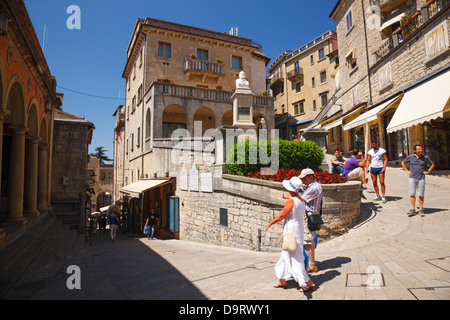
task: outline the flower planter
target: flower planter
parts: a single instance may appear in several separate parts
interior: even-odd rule
[[[361,183],[357,181],[348,181],[344,183],[339,183],[321,184],[323,192],[322,217],[324,224],[317,233],[319,239],[322,240],[330,239],[341,235],[347,232],[354,226],[360,214],[360,208],[361,200],[360,193]],[[282,205],[286,202],[282,197],[287,192],[280,182],[225,174],[223,178],[228,188],[238,190],[239,194],[245,193],[246,191],[252,194],[255,201],[261,201],[263,197],[272,206],[278,206]]]

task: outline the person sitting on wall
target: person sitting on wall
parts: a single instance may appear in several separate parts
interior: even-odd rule
[[[354,149],[352,153],[353,153],[351,157],[346,161],[344,167],[343,176],[348,180],[360,180],[363,184],[362,188],[367,189],[368,178],[365,177],[365,169],[364,171],[366,165],[363,153],[358,150],[359,149]],[[361,157],[361,161],[358,160],[357,157]]]
[[[341,150],[338,147],[335,151],[333,158],[331,160],[332,167],[331,169],[331,173],[335,174],[342,175],[344,171],[344,165],[345,163],[348,159],[342,156]]]

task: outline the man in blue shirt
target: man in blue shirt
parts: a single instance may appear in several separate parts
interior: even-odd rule
[[[419,213],[421,217],[424,217],[423,205],[424,201],[425,183],[425,175],[429,174],[433,170],[435,166],[432,160],[423,154],[423,149],[421,145],[418,144],[414,146],[414,154],[406,157],[402,162],[402,167],[404,168],[405,172],[409,174],[409,192],[411,205],[412,209],[406,214],[410,217],[415,215],[415,196],[417,191],[419,198]],[[410,165],[409,171],[404,163],[409,163]]]

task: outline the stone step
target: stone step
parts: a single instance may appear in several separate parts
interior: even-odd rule
[[[40,236],[29,238],[27,242],[31,242],[31,245],[28,245],[26,249],[22,246],[22,250],[18,251],[21,254],[0,274],[0,299],[6,295],[32,268],[43,254],[50,243],[51,243],[55,236],[61,228],[62,224],[61,222],[53,219],[48,219],[53,222],[46,227],[44,231],[40,232]],[[34,230],[30,230],[31,234]]]
[[[32,246],[35,241],[40,238],[43,233],[55,222],[55,217],[49,217],[39,221],[33,226],[26,230],[18,236],[18,238],[13,241],[6,246],[0,249],[0,274],[5,270],[19,258],[22,254],[25,251],[31,246]]]

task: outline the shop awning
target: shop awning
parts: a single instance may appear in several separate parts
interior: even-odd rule
[[[146,191],[151,189],[168,183],[170,181],[168,180],[159,179],[155,180],[140,180],[136,182],[121,188],[119,192],[127,194],[131,197],[138,198],[140,194]]]
[[[312,118],[304,120],[289,124],[289,126],[294,126],[310,122],[314,120],[316,118]]]
[[[400,22],[403,17],[406,17],[406,13],[403,13],[391,19],[384,23],[380,26],[379,30],[382,31],[389,27],[398,22]]]
[[[343,129],[345,131],[349,130],[369,122],[376,120],[378,114],[393,103],[397,102],[402,97],[395,97],[383,103],[378,106],[375,107],[364,113],[344,126]]]
[[[329,130],[340,125],[342,125],[342,118],[339,118],[339,119],[332,122],[323,126],[323,129],[328,130]]]
[[[449,99],[449,93],[448,86],[450,82],[450,71],[448,71],[406,92],[387,128],[387,132],[390,133],[441,117],[443,117],[443,110]]]

